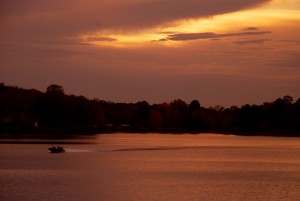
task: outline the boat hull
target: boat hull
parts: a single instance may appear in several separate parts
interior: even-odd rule
[[[61,147],[62,148],[51,147],[53,148],[48,148],[49,152],[52,153],[61,153],[66,151]]]

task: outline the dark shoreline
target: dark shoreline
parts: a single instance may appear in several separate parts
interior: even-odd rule
[[[182,134],[187,133],[194,134],[209,133],[232,134],[242,136],[270,136],[293,137],[300,137],[300,99],[294,101],[293,97],[288,95],[270,102],[265,102],[260,105],[251,105],[247,104],[240,107],[234,106],[227,108],[220,106],[211,107],[207,108],[202,106],[198,100],[193,100],[189,104],[180,99],[176,99],[167,103],[150,104],[146,101],[142,101],[135,103],[117,103],[96,99],[89,99],[85,97],[65,94],[62,86],[53,84],[48,87],[46,92],[26,89],[10,86],[6,86],[0,82],[0,139],[2,134],[10,134],[18,137],[24,134],[28,134],[42,136],[50,136],[53,138],[57,138],[74,135],[89,135],[105,133],[161,133]]]
[[[206,133],[226,135],[249,136],[259,136],[282,137],[300,137],[300,131],[294,130],[273,129],[267,130],[244,130],[240,129],[230,130],[192,130],[176,128],[154,128],[156,129],[144,128],[135,129],[129,128],[122,129],[118,128],[117,129],[109,128],[53,128],[46,128],[44,129],[38,129],[16,130],[9,130],[0,132],[0,139],[6,139],[10,138],[17,139],[29,139],[39,137],[37,138],[54,139],[58,139],[73,138],[74,136],[91,137],[95,135],[104,134],[114,134],[118,133],[135,134],[145,134],[149,133],[166,134],[176,134],[180,135],[185,134],[189,134],[200,135]]]

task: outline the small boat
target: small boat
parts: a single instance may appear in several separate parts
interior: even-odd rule
[[[54,153],[60,153],[65,151],[63,147],[57,146],[58,147],[52,146],[54,147],[48,148],[49,152]]]

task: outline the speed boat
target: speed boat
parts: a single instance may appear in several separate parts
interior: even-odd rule
[[[49,152],[54,153],[61,153],[65,151],[63,147],[57,146],[58,147],[54,146],[50,148],[48,148]]]

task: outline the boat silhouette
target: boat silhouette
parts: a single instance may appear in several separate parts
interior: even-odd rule
[[[48,149],[50,153],[61,153],[65,151],[63,147],[59,146],[55,147],[57,146],[52,146],[54,147],[48,148]]]

